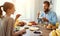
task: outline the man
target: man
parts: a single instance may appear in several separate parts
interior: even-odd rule
[[[44,11],[43,11],[39,13],[38,12],[38,17],[41,18],[42,16],[42,20],[45,22],[47,22],[55,25],[57,21],[57,16],[55,12],[50,10],[49,7],[50,7],[50,3],[48,1],[44,1],[43,6],[44,4],[43,8],[44,6]],[[40,21],[40,20],[39,19],[39,21]]]

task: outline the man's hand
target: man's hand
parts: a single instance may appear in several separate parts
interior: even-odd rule
[[[49,20],[45,18],[43,18],[41,19],[45,22],[49,22]]]
[[[40,12],[40,10],[37,15],[38,15],[38,19],[39,18]]]

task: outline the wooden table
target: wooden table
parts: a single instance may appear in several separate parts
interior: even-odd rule
[[[49,33],[53,30],[47,30],[44,26],[40,25],[40,30],[43,32],[43,36],[49,36]]]
[[[36,25],[41,29],[39,30],[43,32],[42,35],[43,36],[49,36],[49,33],[53,30],[48,30],[45,28],[40,24],[41,25]],[[25,34],[22,36],[34,36],[33,31],[31,31],[28,29],[27,29]]]

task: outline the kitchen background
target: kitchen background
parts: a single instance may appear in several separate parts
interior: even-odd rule
[[[15,14],[11,16],[11,17],[15,18],[16,14],[20,14],[23,15],[19,18],[20,22],[21,20],[26,21],[34,21],[32,20],[37,21],[37,15],[38,11],[42,11],[43,9],[43,3],[45,0],[0,0],[0,5],[1,5],[5,2],[7,1],[10,2],[14,3],[16,9]],[[59,6],[60,0],[46,0],[48,1],[51,3],[51,10],[55,11],[57,15],[58,19],[58,22],[60,22],[60,4]],[[2,14],[5,15],[5,13]]]

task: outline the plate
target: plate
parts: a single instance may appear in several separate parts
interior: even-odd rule
[[[39,30],[39,28],[37,27],[30,27],[29,29],[32,31]]]

